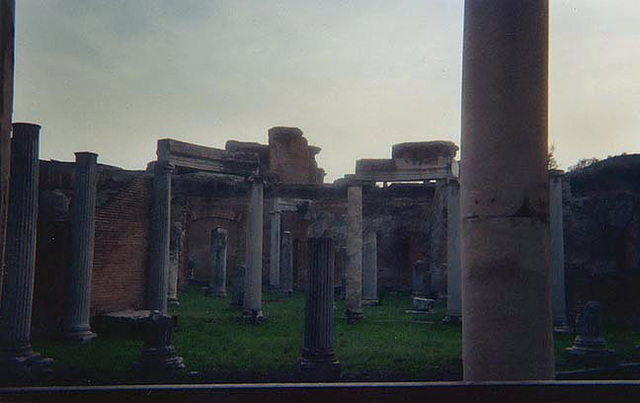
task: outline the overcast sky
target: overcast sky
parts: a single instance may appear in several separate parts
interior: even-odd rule
[[[326,169],[328,182],[354,170],[356,158],[390,158],[391,144],[407,141],[451,140],[459,144],[463,0],[290,0],[18,0],[16,7],[16,66],[14,120],[41,123],[41,159],[73,160],[74,151],[97,151],[100,162],[132,169],[143,169],[148,161],[155,159],[156,139],[168,137],[222,149],[227,139],[267,143],[267,129],[279,125],[301,127],[310,143],[322,147],[318,164]],[[555,144],[557,160],[564,169],[582,158],[640,152],[640,18],[638,0],[552,0],[550,14],[550,143]]]

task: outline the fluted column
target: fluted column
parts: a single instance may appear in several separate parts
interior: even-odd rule
[[[280,276],[281,252],[281,212],[277,210],[278,207],[277,202],[277,198],[274,201],[274,209],[271,213],[271,226],[270,249],[270,260],[269,283],[270,287],[274,289],[279,289],[281,280]]]
[[[251,190],[246,225],[246,267],[244,279],[244,288],[243,317],[250,318],[261,320],[263,316],[261,305],[262,286],[263,222],[263,203],[264,185],[262,179],[257,177],[250,178],[251,186]]]
[[[461,241],[463,328],[463,375],[465,381],[534,380],[554,379],[554,369],[550,273],[549,266],[549,203],[547,166],[548,68],[548,0],[515,1],[511,0],[466,0],[463,61],[461,193]]]
[[[227,244],[228,230],[218,227],[211,231],[210,253],[209,270],[209,285],[206,291],[206,295],[212,297],[226,297],[226,278]]]
[[[38,154],[40,126],[26,123],[14,123],[13,130],[11,161],[11,170],[9,212],[7,235],[7,269],[1,301],[0,320],[0,378],[19,377],[24,374],[32,373],[35,367],[48,363],[52,360],[43,360],[31,350],[30,336],[34,282],[38,201],[38,177],[39,165]]]
[[[290,231],[284,231],[282,237],[281,263],[282,279],[282,290],[290,294],[293,292],[293,246],[292,235]]]
[[[377,233],[373,230],[365,232],[363,247],[363,305],[374,305],[378,304],[377,284],[378,269],[377,258]]]
[[[90,318],[91,279],[92,275],[95,232],[96,187],[97,165],[97,154],[86,152],[77,152],[76,157],[76,163],[72,210],[70,254],[70,264],[66,273],[64,309],[64,316],[62,324],[63,338],[69,341],[83,343],[89,342],[95,338],[96,334],[91,331],[89,322]]]
[[[308,238],[309,268],[309,277],[305,311],[305,321],[304,344],[302,355],[299,365],[299,378],[307,380],[322,381],[338,380],[340,376],[340,365],[336,358],[334,348],[334,310],[333,306],[334,282],[334,253],[332,239],[328,237]]]
[[[460,255],[460,206],[459,185],[457,181],[450,181],[447,186],[448,190],[447,241],[447,313],[446,322],[451,323],[459,323],[462,314],[461,299],[461,278]]]
[[[569,331],[567,317],[565,279],[564,252],[563,217],[563,204],[562,183],[563,171],[558,170],[550,171],[549,181],[550,179],[550,203],[549,207],[550,211],[550,256],[551,266],[553,317],[554,328],[560,331]]]
[[[171,195],[171,177],[172,167],[167,161],[158,160],[156,164],[154,174],[150,242],[148,297],[148,310],[158,310],[162,314],[167,314],[169,265]]]
[[[347,218],[347,257],[346,280],[346,312],[347,320],[350,324],[363,318],[362,307],[362,204],[362,186],[349,186],[347,198],[348,207]]]

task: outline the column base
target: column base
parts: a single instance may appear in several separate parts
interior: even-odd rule
[[[67,331],[63,331],[62,335],[62,339],[67,342],[73,343],[84,344],[89,343],[97,337],[97,334],[92,332],[88,330]]]
[[[447,315],[444,319],[443,317],[442,323],[446,325],[456,326],[461,325],[462,321],[462,319],[460,315]]]
[[[347,309],[345,312],[346,317],[348,325],[349,324],[354,324],[364,319],[364,316],[362,310],[351,310]]]
[[[139,362],[134,365],[134,369],[140,372],[146,377],[157,378],[172,377],[182,372],[186,368],[182,357],[178,356],[174,347],[172,346],[168,346],[161,348],[144,348]]]
[[[213,298],[226,298],[227,294],[225,290],[212,290],[214,289],[207,288],[205,292],[205,296]]]
[[[242,320],[248,323],[257,324],[261,323],[267,320],[266,319],[266,318],[263,314],[262,310],[243,310],[242,316]]]
[[[166,305],[176,307],[174,306],[179,306],[180,304],[179,300],[176,298],[169,298]]]
[[[594,366],[613,365],[618,361],[615,353],[613,350],[597,348],[589,348],[573,346],[564,350],[569,361],[582,364],[589,366]]]
[[[5,380],[23,382],[37,381],[47,377],[53,373],[51,366],[55,360],[49,358],[45,358],[29,349],[22,349],[18,352],[5,351],[0,358],[0,379]]]
[[[363,299],[362,301],[362,305],[365,306],[378,306],[379,304],[379,300],[377,299]]]
[[[339,381],[341,377],[341,365],[338,360],[328,361],[316,361],[309,359],[302,358],[294,370],[294,379],[299,381],[320,382],[328,382]]]
[[[568,327],[566,323],[562,323],[558,324],[554,324],[553,329],[554,334],[565,334],[572,333],[572,332],[571,328]]]

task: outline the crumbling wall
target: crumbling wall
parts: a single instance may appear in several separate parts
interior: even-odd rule
[[[296,128],[280,127],[269,128],[269,158],[270,172],[278,181],[288,184],[322,184],[324,177],[324,171],[318,167],[314,156],[321,150],[317,147],[311,147],[300,129]]]

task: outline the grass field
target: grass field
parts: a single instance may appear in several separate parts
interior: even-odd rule
[[[186,382],[289,381],[303,344],[304,296],[299,294],[291,297],[269,293],[263,295],[263,309],[268,321],[257,325],[243,322],[238,311],[230,307],[228,300],[206,298],[202,287],[190,286],[180,294],[181,305],[171,309],[171,314],[178,315],[178,326],[175,333],[175,345],[191,374],[176,381]],[[344,301],[336,302],[335,348],[337,356],[342,365],[344,380],[361,381],[390,380],[461,380],[461,327],[442,325],[441,320],[445,314],[444,306],[437,306],[433,312],[423,315],[406,314],[411,304],[409,295],[387,295],[380,306],[364,307],[365,320],[355,325],[347,325],[344,316]],[[130,366],[139,358],[142,347],[142,341],[100,334],[92,344],[76,346],[52,341],[33,341],[34,350],[56,360],[54,383],[94,384],[101,383],[131,383],[139,381]],[[608,328],[606,335],[609,347],[615,349],[623,361],[630,361],[636,353],[635,347],[640,341],[640,334],[623,329]],[[562,351],[573,342],[573,335],[556,335],[556,362],[559,372],[578,368],[566,362]]]

